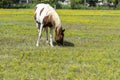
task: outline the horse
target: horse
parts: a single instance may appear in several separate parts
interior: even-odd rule
[[[54,47],[52,46],[54,46],[53,43],[53,38],[52,40],[53,36],[53,28],[55,31],[55,40],[58,45],[61,46],[63,45],[64,35],[64,33],[65,29],[62,29],[62,26],[61,21],[57,13],[53,7],[52,7],[48,4],[40,3],[42,4],[37,4],[35,8],[34,18],[36,22],[36,25],[38,29],[38,37],[37,41],[36,46],[39,46],[39,42],[41,38],[42,34],[43,27],[45,29],[46,33],[46,42],[49,43],[48,38],[48,26],[50,29],[50,46]]]

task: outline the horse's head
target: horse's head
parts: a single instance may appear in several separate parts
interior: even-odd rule
[[[62,30],[62,28],[55,36],[55,40],[59,46],[63,45],[64,35],[64,33],[65,29]]]

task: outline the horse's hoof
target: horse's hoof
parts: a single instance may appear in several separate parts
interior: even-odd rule
[[[50,47],[55,47],[53,45]]]
[[[49,41],[46,41],[47,44],[49,44]]]
[[[50,44],[51,47],[54,47],[53,43],[52,45]]]
[[[36,48],[37,47],[40,45],[36,44]]]

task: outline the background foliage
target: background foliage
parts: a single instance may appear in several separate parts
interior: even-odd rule
[[[63,0],[34,0],[28,3],[20,3],[20,0],[0,0],[0,8],[34,8],[34,6],[38,3],[47,3],[51,4],[54,8],[61,9],[120,9],[120,1],[118,0],[108,0],[108,2],[112,2],[117,5],[115,8],[108,8],[110,7],[106,8],[106,6],[100,6],[102,7],[96,6],[95,8],[91,7],[88,7],[84,4],[85,0],[71,0],[71,4],[65,5],[60,4],[58,1],[65,1]],[[87,2],[92,1],[94,0],[86,0]]]

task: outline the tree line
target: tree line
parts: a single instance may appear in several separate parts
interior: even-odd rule
[[[0,0],[0,8],[16,8],[14,7],[20,8],[24,8],[26,5],[26,8],[28,4],[28,7],[32,6],[33,3],[33,5],[39,3],[43,3],[56,4],[58,3],[58,0]]]
[[[0,8],[32,8],[38,3],[48,3],[52,5],[52,6],[56,8],[61,8],[59,9],[63,8],[76,9],[84,9],[88,8],[86,7],[86,3],[94,4],[95,3],[99,1],[100,0],[70,0],[71,3],[68,5],[63,5],[59,3],[59,1],[63,2],[66,0],[0,0]],[[119,5],[120,8],[120,0],[106,0],[106,1],[110,3],[114,3],[115,7]],[[105,0],[101,0],[104,1],[105,1]]]

